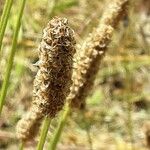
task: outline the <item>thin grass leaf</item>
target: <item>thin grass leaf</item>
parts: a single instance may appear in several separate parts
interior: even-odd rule
[[[49,127],[51,122],[51,118],[47,117],[45,117],[45,120],[44,120],[41,132],[41,134],[39,142],[37,146],[37,150],[43,150],[44,145],[47,135]]]
[[[19,30],[21,25],[21,21],[23,13],[23,12],[25,5],[26,0],[22,0],[21,3],[19,12],[17,21],[16,26],[16,27],[13,37],[12,45],[8,61],[6,68],[6,73],[4,77],[4,80],[2,86],[0,98],[0,114],[1,114],[5,99],[7,92],[7,91],[9,84],[9,80],[13,64],[13,62],[16,50],[18,36],[19,34]]]
[[[61,115],[60,121],[58,125],[52,138],[51,140],[50,138],[50,141],[48,149],[51,150],[56,150],[57,146],[58,143],[61,137],[62,132],[66,123],[66,122],[71,110],[70,106],[69,106],[67,103],[66,108],[64,112],[62,117]]]
[[[24,145],[23,141],[19,146],[19,150],[23,150]]]
[[[10,12],[12,6],[13,0],[6,0],[4,7],[4,9],[1,17],[0,26],[0,53],[1,51],[2,43],[4,35],[8,20]]]

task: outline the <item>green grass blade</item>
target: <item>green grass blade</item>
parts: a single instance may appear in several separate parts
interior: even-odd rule
[[[2,86],[0,98],[0,115],[4,104],[4,103],[7,92],[9,81],[10,76],[13,64],[14,57],[15,55],[17,42],[19,31],[21,25],[21,21],[23,13],[23,12],[25,5],[26,0],[22,0],[21,3],[21,4],[18,17],[17,20],[15,31],[13,36],[12,45],[12,46],[9,57],[6,68],[6,73],[4,77],[4,80]]]
[[[22,141],[19,146],[19,150],[23,150],[24,146],[24,143]]]
[[[47,117],[46,116],[43,122],[41,133],[39,142],[37,146],[37,150],[43,150],[43,149],[45,142],[49,127],[51,122],[51,118]]]
[[[0,53],[1,51],[2,43],[4,35],[8,20],[10,12],[12,6],[13,0],[6,0],[4,7],[4,9],[1,17],[0,26]]]
[[[54,133],[53,137],[51,138],[50,139],[50,143],[48,149],[51,150],[56,150],[58,142],[59,142],[61,135],[62,132],[67,120],[67,118],[71,110],[70,109],[69,105],[66,105],[66,108],[61,118],[60,117],[60,121],[57,128]]]

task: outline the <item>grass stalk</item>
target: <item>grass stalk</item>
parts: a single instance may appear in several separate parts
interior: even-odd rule
[[[22,141],[19,146],[19,150],[23,150],[24,144]]]
[[[129,99],[127,102],[127,121],[128,129],[128,133],[130,140],[131,143],[133,143],[133,127],[132,123],[133,125],[132,118],[132,104]]]
[[[56,150],[57,146],[58,143],[61,136],[61,134],[66,123],[67,119],[68,116],[71,110],[69,105],[66,105],[66,108],[61,118],[56,130],[55,131],[53,136],[48,147],[49,150]]]
[[[86,129],[87,136],[89,145],[89,150],[93,150],[93,145],[92,138],[90,133],[90,129]]]
[[[129,138],[129,140],[131,144],[131,149],[134,150],[134,137],[133,124],[134,126],[132,115],[133,108],[131,90],[132,92],[132,86],[131,88],[132,80],[131,75],[133,75],[129,72],[128,68],[125,67],[126,73],[126,92],[129,94],[126,96],[127,110],[127,130]]]
[[[23,13],[23,12],[25,5],[26,0],[22,0],[21,3],[19,12],[16,24],[16,26],[13,37],[11,50],[10,53],[7,64],[6,68],[6,72],[4,78],[4,80],[2,86],[0,98],[0,114],[1,114],[5,99],[6,96],[9,83],[9,80],[13,64],[13,62],[16,50],[17,42],[19,31],[21,25],[21,21]]]
[[[0,53],[1,51],[2,43],[4,35],[8,20],[10,12],[12,6],[13,0],[6,0],[3,11],[0,22]]]
[[[49,117],[45,117],[44,121],[43,122],[41,133],[39,142],[37,146],[37,150],[43,150],[43,149],[45,142],[49,127],[51,122],[51,118]]]

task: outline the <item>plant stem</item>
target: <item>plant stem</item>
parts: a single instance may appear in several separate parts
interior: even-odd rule
[[[19,148],[19,150],[23,150],[24,144],[25,143],[21,142]]]
[[[26,0],[22,0],[21,3],[21,4],[17,20],[15,31],[13,36],[12,45],[9,57],[7,64],[6,71],[4,78],[4,80],[2,86],[0,98],[0,115],[4,104],[4,103],[7,92],[9,81],[10,76],[13,64],[14,57],[15,55],[17,42],[19,31],[21,25],[21,21],[23,13],[23,12],[25,5]]]
[[[51,118],[47,117],[46,116],[43,122],[41,133],[39,142],[37,148],[37,150],[43,150],[44,145],[48,131],[51,121]]]
[[[8,20],[10,12],[12,6],[13,0],[6,0],[3,11],[0,22],[0,53],[1,51],[2,43],[4,35]]]
[[[86,129],[87,136],[89,145],[89,149],[92,150],[93,150],[93,144],[92,139],[90,133],[90,129]]]
[[[132,111],[133,110],[132,105],[132,94],[131,96],[132,92],[131,94],[132,89],[131,84],[132,86],[132,77],[131,79],[132,74],[129,72],[128,68],[125,67],[126,73],[126,92],[128,93],[126,97],[127,109],[127,128],[128,134],[131,144],[131,149],[134,150],[134,137],[133,126]]]
[[[70,109],[69,105],[66,105],[66,108],[64,112],[62,118],[61,116],[60,121],[56,130],[53,137],[52,138],[49,145],[48,149],[51,150],[56,150],[57,144],[59,140],[63,129],[67,120],[67,118],[69,114],[71,109]]]

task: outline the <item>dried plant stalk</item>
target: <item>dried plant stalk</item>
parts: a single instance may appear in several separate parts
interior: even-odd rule
[[[99,66],[102,59],[107,49],[107,47],[111,39],[113,29],[118,23],[118,22],[123,15],[126,8],[126,7],[128,0],[117,0],[113,3],[111,3],[109,7],[105,11],[101,21],[97,28],[93,31],[85,41],[82,46],[78,48],[79,53],[75,55],[74,65],[74,69],[72,78],[73,82],[71,89],[70,95],[69,95],[67,100],[71,102],[71,106],[75,108],[81,108],[82,105],[83,107],[85,103],[85,99],[89,93],[93,86],[95,77],[99,69]]]
[[[36,123],[40,121],[44,116],[48,116],[53,119],[56,115],[62,108],[65,102],[65,100],[70,91],[70,87],[72,83],[71,77],[72,75],[73,56],[75,52],[75,47],[74,49],[75,42],[73,34],[73,30],[69,27],[67,19],[63,18],[64,19],[58,18],[54,18],[49,22],[47,26],[44,30],[42,41],[39,47],[39,60],[38,65],[39,69],[36,76],[34,81],[33,98],[33,105],[30,110],[26,117],[21,120],[18,124],[17,129],[17,134],[19,139],[26,140],[30,139],[31,134],[35,131]]]

